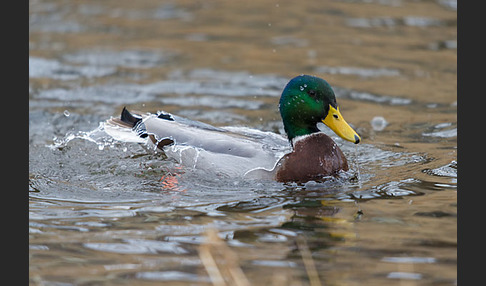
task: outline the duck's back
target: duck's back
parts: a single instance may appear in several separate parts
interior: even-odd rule
[[[107,121],[105,129],[109,134],[116,138],[115,130],[110,130],[110,127],[128,129],[142,138],[146,138],[159,149],[164,151],[167,156],[175,159],[185,166],[231,177],[272,178],[275,165],[284,153],[288,152],[288,144],[284,137],[277,134],[245,128],[231,127],[219,128],[198,121],[194,121],[166,113],[138,115],[134,113],[130,113],[124,109],[121,118],[113,118]]]

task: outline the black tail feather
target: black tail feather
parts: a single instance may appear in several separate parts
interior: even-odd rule
[[[132,128],[138,123],[142,120],[142,117],[135,114],[130,113],[126,108],[127,107],[124,107],[121,113],[120,120],[121,118],[121,121],[131,125]]]
[[[171,114],[162,112],[159,112],[157,117],[161,119],[169,120],[170,121],[174,121],[174,119]]]

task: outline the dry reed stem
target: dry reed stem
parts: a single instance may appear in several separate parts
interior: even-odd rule
[[[313,286],[321,286],[321,284],[319,276],[313,260],[312,255],[309,249],[306,241],[304,237],[301,236],[297,238],[297,245],[302,257],[306,271],[310,281],[310,285]]]
[[[218,235],[216,230],[212,228],[207,228],[205,235],[205,242],[199,248],[199,257],[203,264],[214,286],[220,286],[231,285],[242,286],[247,286],[251,285],[238,263],[238,257]]]

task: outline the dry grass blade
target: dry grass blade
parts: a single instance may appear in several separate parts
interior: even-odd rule
[[[238,257],[218,235],[215,229],[210,228],[206,231],[205,238],[205,242],[199,248],[199,256],[210,278],[213,285],[220,286],[228,285],[247,286],[251,285],[238,263]]]
[[[297,245],[302,257],[306,271],[310,281],[310,285],[313,286],[321,286],[321,284],[319,276],[311,253],[309,249],[306,241],[304,237],[298,237],[297,240]]]

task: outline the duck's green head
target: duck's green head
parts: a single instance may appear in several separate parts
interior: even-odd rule
[[[301,75],[292,79],[286,86],[282,93],[279,104],[279,107],[285,130],[290,141],[299,136],[307,135],[319,131],[317,127],[317,123],[322,122],[334,131],[339,136],[348,141],[358,144],[361,140],[360,136],[348,125],[340,113],[333,90],[329,84],[324,80],[317,77],[306,75]]]

